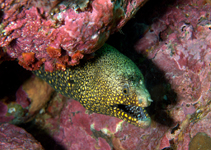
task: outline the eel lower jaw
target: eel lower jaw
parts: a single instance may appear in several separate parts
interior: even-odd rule
[[[142,128],[146,128],[150,126],[151,122],[151,119],[148,114],[144,108],[132,105],[117,104],[117,105],[112,106],[116,109],[118,108],[122,111],[135,120],[136,121],[131,121],[131,124],[135,124],[134,125]],[[131,120],[125,119],[123,119],[129,122]]]
[[[147,118],[138,120],[138,121],[137,125],[135,123],[136,126],[140,127],[145,129],[149,127],[151,123],[151,118],[149,117]]]

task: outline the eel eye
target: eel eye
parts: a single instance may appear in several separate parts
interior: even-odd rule
[[[124,86],[123,89],[123,94],[127,96],[129,92],[128,86]]]

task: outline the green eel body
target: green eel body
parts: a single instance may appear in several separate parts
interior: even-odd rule
[[[139,127],[145,128],[149,126],[151,122],[151,120],[144,107],[149,106],[152,101],[148,92],[144,85],[144,80],[142,74],[136,65],[128,58],[109,45],[105,44],[102,48],[97,51],[95,57],[77,66],[71,67],[66,69],[66,71],[62,71],[60,70],[52,72],[46,72],[42,66],[39,71],[33,71],[37,76],[49,83],[55,90],[63,95],[74,99],[80,102],[85,108],[94,112],[119,118]]]

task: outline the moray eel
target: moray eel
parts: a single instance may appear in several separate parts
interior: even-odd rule
[[[40,70],[34,71],[36,75],[50,84],[55,90],[63,95],[74,99],[78,101],[87,109],[93,112],[116,117],[126,121],[138,127],[145,128],[149,126],[151,122],[151,120],[144,107],[149,106],[152,101],[148,92],[144,85],[144,80],[143,76],[141,72],[135,64],[128,58],[109,45],[105,44],[104,46],[97,51],[95,57],[77,66],[72,67],[68,68],[64,71],[59,70],[52,72],[46,72],[42,66]]]

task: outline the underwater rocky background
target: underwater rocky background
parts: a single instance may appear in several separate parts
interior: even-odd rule
[[[145,78],[146,85],[154,101],[148,109],[148,112],[152,119],[152,123],[150,127],[146,129],[141,129],[116,118],[94,113],[88,111],[78,102],[67,98],[57,93],[47,84],[33,75],[28,71],[19,66],[15,61],[1,62],[0,67],[0,89],[1,93],[0,100],[0,141],[0,149],[9,149],[14,141],[20,147],[28,146],[23,141],[29,140],[35,149],[51,149],[60,150],[71,149],[130,150],[137,150],[141,149],[150,150],[206,150],[211,148],[211,107],[210,103],[211,99],[211,12],[211,2],[208,0],[174,0],[170,1],[166,0],[159,1],[153,0],[149,0],[125,26],[120,31],[110,36],[107,42],[132,59],[138,66],[141,70]],[[11,59],[4,53],[0,54],[1,59]],[[19,128],[6,123],[18,124]],[[10,137],[21,137],[18,140]],[[3,138],[8,136],[8,141]],[[28,62],[33,62],[30,58]],[[1,48],[2,53],[5,49]],[[27,133],[21,128],[26,129]]]

